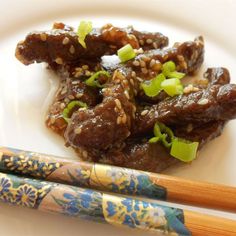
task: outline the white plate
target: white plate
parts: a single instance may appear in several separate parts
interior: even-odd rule
[[[95,1],[62,0],[48,1],[26,1],[0,0],[1,7],[0,24],[0,124],[1,129],[0,136],[0,145],[8,146],[75,158],[76,157],[72,150],[63,147],[63,140],[50,132],[44,126],[43,117],[48,99],[52,93],[50,81],[56,81],[53,75],[46,71],[42,65],[33,65],[26,67],[19,63],[14,57],[14,50],[17,42],[24,38],[25,34],[34,29],[48,29],[54,21],[62,21],[76,26],[81,19],[90,19],[98,26],[110,22],[120,26],[131,24],[140,29],[162,32],[170,37],[171,42],[176,41],[190,40],[201,33],[204,37],[206,42],[206,56],[203,69],[209,66],[225,66],[231,71],[232,81],[236,82],[236,43],[236,34],[233,26],[236,19],[235,11],[236,7],[236,1],[176,1],[172,0],[159,1],[151,0],[107,1],[103,0]],[[24,236],[33,235],[37,236],[42,235],[89,235],[130,235],[132,231],[113,228],[112,226],[102,225],[34,211],[0,204],[1,208],[0,215],[0,221],[1,235],[7,236],[14,235]],[[170,169],[165,173],[185,177],[190,179],[203,180],[236,186],[236,174],[235,170],[236,162],[235,154],[236,122],[232,120],[225,129],[223,135],[210,143],[202,151],[200,157],[190,165]],[[144,233],[135,231],[134,235],[147,235]],[[228,214],[227,217],[236,218],[234,214]]]

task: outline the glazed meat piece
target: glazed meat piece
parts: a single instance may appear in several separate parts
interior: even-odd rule
[[[142,53],[137,56],[132,60],[129,61],[125,64],[113,64],[106,61],[108,60],[102,61],[101,65],[105,70],[112,71],[120,67],[132,68],[132,69],[139,78],[147,80],[151,79],[157,75],[161,70],[162,64],[166,62],[171,60],[175,62],[177,71],[183,72],[189,75],[196,73],[202,64],[204,57],[204,44],[203,37],[199,36],[193,41],[189,41],[182,43],[176,43],[172,48],[152,50]]]
[[[83,48],[78,41],[78,36],[75,32],[68,29],[59,24],[49,31],[42,31],[29,33],[23,42],[18,43],[16,50],[16,56],[23,64],[28,65],[34,63],[46,62],[50,65],[57,64],[61,65],[68,64],[73,64],[82,59],[92,59],[93,61],[100,60],[100,57],[106,54],[115,54],[119,48],[129,43],[135,48],[139,48],[140,46],[137,38],[132,33],[130,34],[124,30],[110,25],[106,25],[100,29],[93,29],[91,33],[87,35],[85,41],[87,48]],[[158,46],[162,47],[168,44],[168,38],[159,33],[155,37],[161,38]],[[135,31],[137,35],[139,33]]]
[[[159,143],[153,144],[148,143],[147,139],[139,139],[128,139],[126,142],[126,146],[122,149],[112,150],[107,153],[103,154],[97,161],[101,163],[114,165],[128,168],[139,169],[146,171],[158,172],[162,171],[172,165],[178,163],[178,160],[170,156],[169,151],[160,144]]]
[[[204,78],[209,81],[209,84],[214,85],[216,84],[223,85],[230,83],[230,76],[229,71],[225,68],[221,67],[217,67],[215,68],[208,68],[206,72],[204,74]]]
[[[86,86],[82,81],[78,80],[73,80],[69,78],[67,78],[61,82],[59,88],[55,97],[55,99],[49,108],[48,115],[46,119],[46,125],[54,131],[64,136],[64,132],[67,126],[67,123],[63,117],[63,111],[65,108],[71,101],[78,100],[85,103],[90,107],[95,106],[101,99],[98,89],[91,87]],[[78,106],[76,110],[80,108]],[[75,110],[74,108],[73,113]]]
[[[204,123],[212,121],[226,121],[235,118],[236,114],[236,85],[232,84],[228,84],[224,85],[212,85],[207,88],[200,91],[182,95],[167,99],[163,101],[156,105],[153,105],[146,115],[138,115],[135,123],[136,123],[134,134],[143,133],[150,131],[153,127],[156,121],[162,122],[167,125],[172,126],[176,124],[181,125],[188,123]]]
[[[102,150],[106,150],[114,146],[120,146],[129,135],[133,117],[134,117],[133,92],[134,86],[128,82],[122,74],[117,71],[112,78],[111,84],[107,88],[103,89],[103,101],[94,108],[86,110],[75,112],[72,117],[71,122],[68,126],[65,135],[66,141],[72,146],[77,148],[79,147],[84,148],[91,153],[97,154],[96,153]],[[121,79],[125,80],[125,83],[120,84]]]
[[[222,121],[213,121],[203,124],[199,125],[191,124],[190,122],[190,124],[183,127],[173,128],[175,136],[177,137],[184,138],[184,139],[196,142],[199,142],[199,148],[201,148],[207,143],[217,137],[221,135],[222,132],[226,122]]]

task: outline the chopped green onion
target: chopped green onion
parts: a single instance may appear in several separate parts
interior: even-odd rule
[[[167,77],[169,78],[173,78],[182,79],[185,75],[185,73],[180,73],[182,72],[173,71],[175,72],[170,72]]]
[[[77,31],[78,39],[79,43],[85,48],[86,48],[85,39],[88,34],[92,31],[92,22],[90,21],[81,21]]]
[[[108,77],[111,75],[106,71],[103,70],[99,71],[94,74],[89,78],[85,81],[86,85],[94,87],[97,87],[102,88],[103,86],[99,83],[98,78],[102,75],[106,75],[104,76]]]
[[[169,61],[165,63],[162,65],[162,73],[166,76],[168,76],[168,74],[175,71],[176,70],[176,66],[174,62],[173,61]]]
[[[166,93],[170,96],[172,97],[173,96],[178,95],[183,93],[183,86],[180,81],[180,80],[176,78],[171,78],[173,79],[168,79],[164,80],[161,84],[161,86]]]
[[[174,138],[172,142],[172,145],[170,153],[172,156],[184,162],[190,162],[196,158],[197,151],[199,142],[191,142],[183,139],[175,138]]]
[[[88,107],[86,103],[79,101],[71,101],[66,107],[63,111],[62,113],[63,117],[65,120],[66,121],[68,122],[70,118],[69,117],[70,114],[73,109],[77,106],[84,108],[87,108]]]
[[[154,135],[156,136],[149,139],[149,143],[153,143],[160,142],[167,148],[170,148],[170,155],[184,162],[189,162],[195,159],[196,157],[198,147],[199,143],[197,142],[193,142],[183,139],[175,137],[172,130],[170,128],[159,122],[156,122],[155,126],[154,124]]]
[[[157,121],[154,127],[154,133],[155,137],[152,138],[148,141],[151,143],[158,142],[158,141],[162,142],[163,145],[168,148],[171,147],[172,141],[172,140],[174,137],[174,135],[171,129],[163,124]]]
[[[150,97],[154,97],[159,94],[159,93],[162,89],[161,84],[165,79],[165,76],[162,74],[157,75],[154,79],[153,79],[149,81],[148,80],[149,84],[145,83],[142,83],[141,86],[143,89],[145,94]]]
[[[150,139],[149,138],[149,143],[154,143],[158,142],[160,138],[158,137],[154,137]]]
[[[117,51],[118,56],[121,61],[121,62],[125,62],[129,60],[134,58],[136,56],[136,52],[135,54],[134,50],[130,44],[128,44],[124,46]]]

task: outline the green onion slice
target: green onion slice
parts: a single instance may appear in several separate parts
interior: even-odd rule
[[[199,143],[197,142],[192,142],[182,139],[178,138],[174,138],[172,142],[171,151],[170,149],[170,154],[174,157],[184,162],[190,162],[196,158],[197,151]]]
[[[63,117],[64,118],[66,122],[68,122],[70,118],[69,117],[70,114],[73,109],[77,106],[84,108],[88,108],[87,104],[83,102],[79,101],[75,100],[77,101],[72,101],[69,103],[68,104],[65,109],[64,109],[62,113]]]
[[[166,76],[168,77],[169,73],[174,72],[176,70],[176,66],[174,62],[173,61],[169,61],[165,63],[162,65],[162,73]]]
[[[180,73],[182,72],[173,71],[175,72],[171,72],[168,74],[168,78],[173,78],[182,79],[185,75],[185,73]]]
[[[94,87],[98,87],[101,88],[104,86],[100,84],[98,80],[98,79],[101,75],[105,75],[106,77],[110,77],[110,74],[106,71],[103,70],[99,71],[94,74],[89,78],[85,81],[86,85]]]
[[[161,84],[162,89],[170,96],[172,97],[173,96],[178,95],[183,93],[183,86],[180,81],[180,80],[176,78],[171,78],[173,79],[168,79],[164,80]]]
[[[77,32],[79,44],[80,43],[85,49],[86,47],[85,39],[88,34],[92,31],[92,22],[90,21],[81,21]]]
[[[119,58],[122,61],[120,62],[125,62],[129,60],[134,58],[136,56],[136,52],[135,54],[134,50],[130,44],[128,44],[124,46],[117,51],[117,54]]]
[[[157,75],[154,79],[153,79],[147,82],[150,82],[148,83],[142,83],[141,86],[143,89],[145,94],[150,97],[154,97],[159,94],[162,89],[161,84],[165,79],[165,76],[162,74]]]
[[[160,141],[165,147],[170,148],[172,144],[172,141],[174,137],[174,135],[171,129],[163,124],[164,123],[156,122],[155,126],[154,127],[154,133],[155,137],[151,138],[149,141],[150,143],[154,143]]]

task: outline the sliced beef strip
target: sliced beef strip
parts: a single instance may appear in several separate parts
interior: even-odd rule
[[[130,134],[131,125],[134,117],[135,108],[134,103],[134,85],[129,82],[124,75],[117,71],[113,76],[109,86],[103,89],[103,101],[92,109],[78,111],[74,113],[65,133],[66,140],[71,146],[84,148],[91,153],[96,153],[102,150],[106,150],[112,147],[121,145]]]
[[[119,48],[129,43],[135,48],[139,48],[140,46],[137,38],[130,31],[130,35],[125,29],[115,27],[111,25],[106,25],[100,29],[94,28],[91,33],[87,35],[85,41],[87,48],[83,48],[78,41],[78,35],[67,26],[63,25],[62,23],[58,23],[52,30],[48,31],[33,32],[27,35],[24,41],[19,42],[16,48],[16,52],[15,54],[19,61],[26,65],[34,63],[46,62],[50,65],[58,64],[60,65],[69,64],[73,64],[82,59],[100,60],[100,57],[107,54],[115,54]],[[159,33],[153,35],[160,40],[159,48],[168,44],[168,38]],[[141,35],[141,32],[135,31],[137,35]]]
[[[85,83],[79,80],[73,80],[70,78],[66,78],[68,79],[65,79],[61,82],[54,100],[52,104],[50,105],[48,113],[46,120],[46,125],[51,129],[57,133],[64,135],[64,132],[67,126],[67,123],[63,117],[63,111],[65,108],[71,101],[78,100],[85,103],[90,107],[94,106],[101,101],[101,98],[98,89],[92,87],[88,87]],[[78,107],[77,106],[76,110],[80,108]]]
[[[162,122],[167,125],[171,126],[175,125],[183,125],[187,123],[206,123],[212,121],[225,121],[236,118],[236,85],[232,84],[227,84],[225,85],[212,85],[205,89],[185,95],[182,95],[167,99],[163,101],[156,105],[152,105],[150,109],[146,115],[137,114],[137,116],[134,127],[133,134],[145,133],[151,130],[154,125],[156,121]]]

